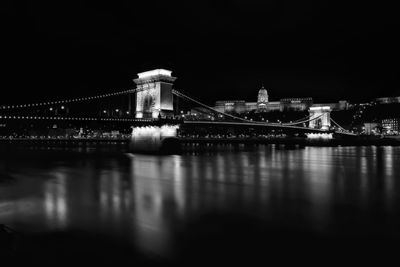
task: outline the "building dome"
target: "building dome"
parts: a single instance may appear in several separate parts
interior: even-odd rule
[[[267,103],[268,101],[268,93],[264,86],[259,90],[258,94],[258,98],[257,102],[260,103]]]

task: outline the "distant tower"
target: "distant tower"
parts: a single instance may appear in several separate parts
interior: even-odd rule
[[[136,101],[136,118],[156,118],[160,115],[164,116],[169,115],[173,115],[173,103],[172,86],[176,78],[171,76],[172,71],[161,69],[157,69],[145,72],[138,73],[138,78],[133,81],[137,84]]]
[[[262,86],[258,93],[257,105],[259,109],[265,109],[267,105],[268,101],[268,93],[266,89]]]

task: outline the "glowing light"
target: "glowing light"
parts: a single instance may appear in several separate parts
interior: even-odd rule
[[[157,127],[152,126],[138,127],[132,128],[132,137],[149,136],[168,137],[172,137],[176,136],[176,132],[179,127],[180,126],[174,125],[175,126],[163,125],[165,126]]]
[[[328,106],[323,106],[321,107],[310,107],[309,109],[312,111],[329,111],[331,108]]]
[[[158,75],[162,75],[171,77],[171,75],[172,71],[167,70],[163,69],[157,69],[153,70],[140,73],[138,73],[138,76],[140,79],[149,77]]]
[[[307,138],[312,139],[332,139],[333,137],[332,133],[308,133],[310,134],[306,134]]]
[[[136,118],[143,118],[143,113],[141,112],[136,112]]]

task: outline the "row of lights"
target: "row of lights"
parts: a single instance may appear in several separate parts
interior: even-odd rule
[[[132,93],[136,91],[136,89],[129,89],[131,90],[127,90],[113,93],[100,95],[88,97],[79,98],[73,99],[56,101],[48,102],[35,103],[31,104],[11,105],[5,106],[7,105],[0,106],[0,110],[3,109],[9,109],[22,108],[31,107],[44,106],[51,105],[68,103],[75,102],[91,100],[120,95],[130,93]]]
[[[65,106],[61,106],[61,108],[60,106],[61,110],[65,110]],[[52,111],[55,109],[52,107],[50,107],[49,110]]]
[[[0,119],[25,119],[44,120],[69,120],[88,121],[98,121],[96,120],[105,121],[130,121],[149,122],[153,120],[149,119],[129,119],[109,118],[94,118],[74,117],[53,117],[33,116],[6,116],[0,115]]]
[[[108,111],[107,110],[103,110],[103,112],[105,115]],[[120,110],[118,109],[114,109],[116,110],[114,111],[118,113]],[[128,115],[131,113],[128,111],[126,111],[126,114]]]

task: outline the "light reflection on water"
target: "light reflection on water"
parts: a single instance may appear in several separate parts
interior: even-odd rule
[[[232,210],[295,225],[301,224],[316,231],[334,231],[342,219],[340,206],[350,208],[356,222],[366,220],[374,213],[385,213],[385,221],[380,222],[382,227],[399,219],[394,213],[399,207],[399,185],[396,175],[399,171],[400,147],[364,147],[310,148],[290,150],[277,149],[273,146],[261,146],[251,151],[221,152],[213,154],[205,154],[173,156],[127,155],[100,157],[85,156],[78,158],[55,159],[41,164],[32,164],[29,159],[18,160],[0,159],[0,174],[12,177],[13,181],[0,183],[0,222],[23,231],[44,231],[76,229],[105,234],[118,238],[128,239],[140,249],[163,255],[170,253],[174,237],[174,230],[194,215],[211,211],[223,213]],[[389,232],[394,229],[386,228]]]

